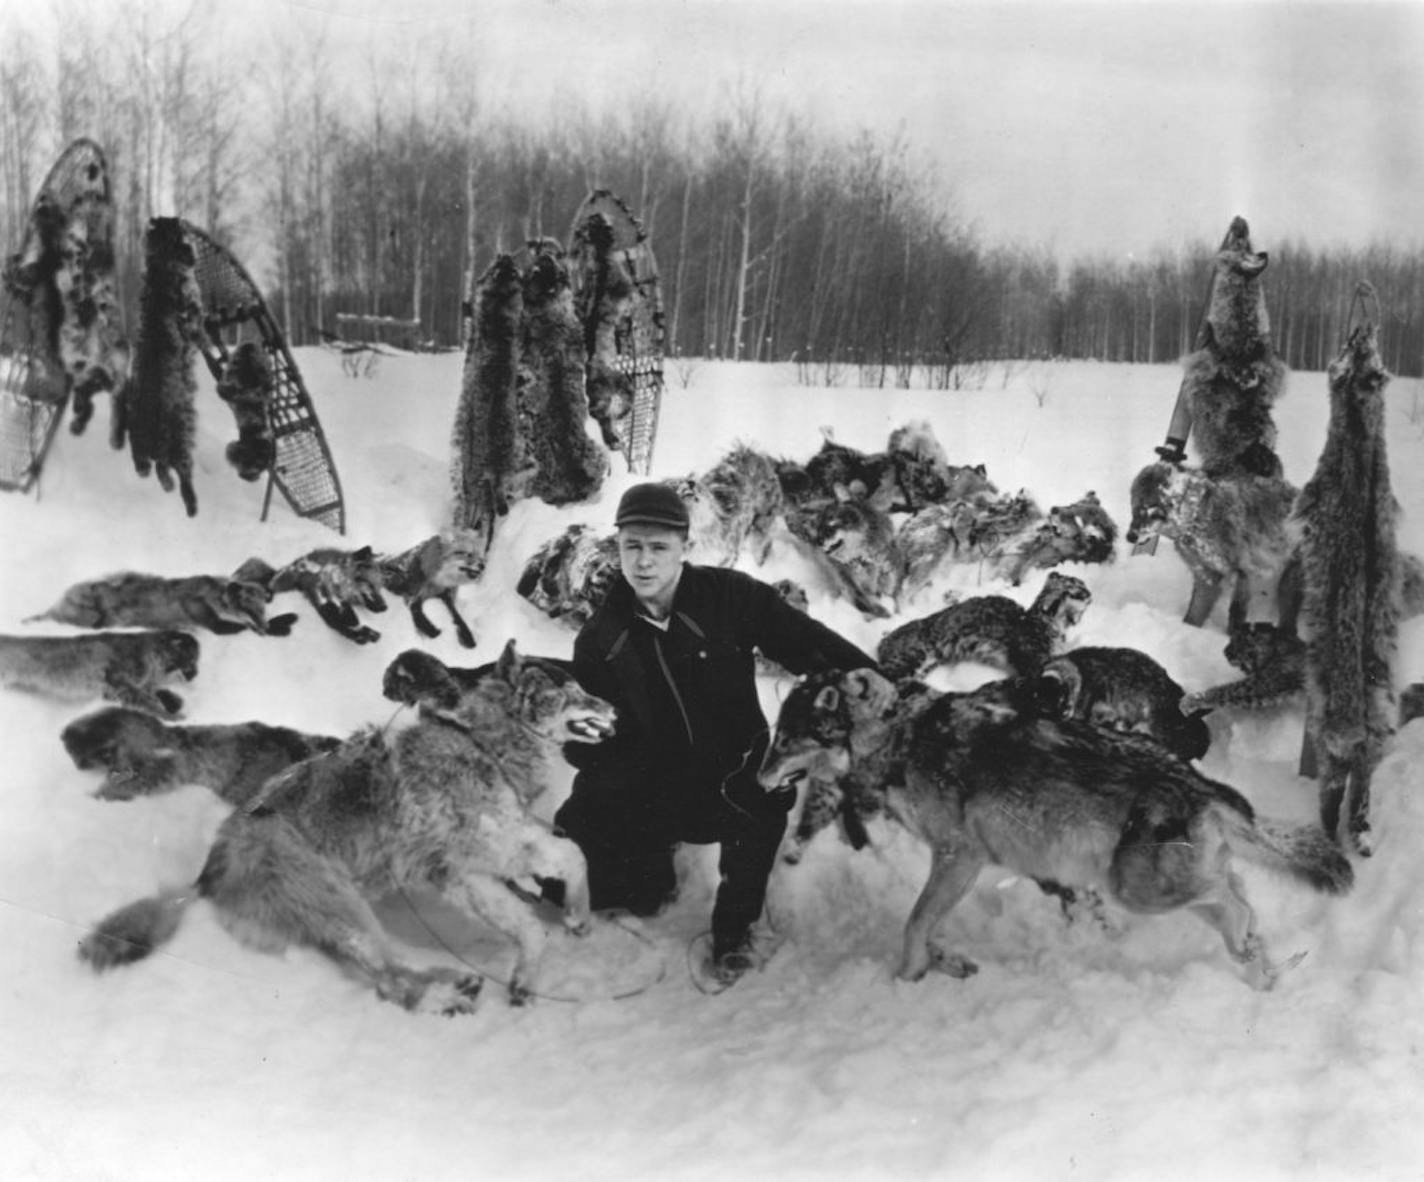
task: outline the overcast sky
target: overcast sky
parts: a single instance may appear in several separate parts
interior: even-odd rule
[[[919,151],[936,162],[959,211],[989,240],[1048,243],[1066,255],[1102,251],[1128,255],[1190,239],[1218,239],[1234,213],[1247,215],[1259,246],[1302,235],[1317,244],[1420,243],[1424,210],[1424,3],[1174,2],[965,3],[960,0],[351,0],[232,0],[231,18],[250,31],[287,27],[298,40],[324,20],[335,42],[350,48],[350,82],[370,55],[360,47],[407,38],[469,43],[487,103],[538,106],[545,98],[603,108],[640,89],[676,97],[694,111],[710,112],[739,85],[835,129],[903,130]],[[0,0],[13,10],[39,0]]]

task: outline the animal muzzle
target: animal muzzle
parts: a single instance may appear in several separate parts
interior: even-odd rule
[[[566,729],[576,739],[589,742],[601,742],[615,733],[615,723],[608,718],[593,714],[586,714],[573,717],[566,722]]]
[[[817,744],[784,743],[777,739],[767,751],[757,775],[758,782],[767,793],[797,791],[808,777],[815,775],[831,778],[844,774],[848,767],[848,757],[844,751],[830,749]]]

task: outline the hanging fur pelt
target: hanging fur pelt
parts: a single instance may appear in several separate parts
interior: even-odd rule
[[[519,428],[517,394],[522,344],[523,297],[520,272],[510,254],[499,254],[477,282],[469,304],[473,321],[467,344],[460,398],[453,431],[451,476],[453,489],[452,528],[491,531],[496,518],[506,513],[511,503],[525,495],[534,470]]]
[[[276,453],[269,416],[269,407],[273,390],[273,372],[264,348],[257,341],[246,341],[237,346],[218,377],[216,391],[232,410],[239,433],[238,439],[226,445],[225,457],[243,480],[254,481],[271,468]]]
[[[1273,348],[1262,277],[1268,262],[1268,254],[1252,250],[1247,222],[1238,216],[1233,221],[1216,257],[1211,293],[1199,348],[1184,359],[1183,390],[1200,467],[1208,476],[1245,474],[1268,477],[1282,475],[1275,453],[1276,429],[1271,410],[1283,389],[1287,369]]]
[[[618,332],[627,319],[636,291],[634,277],[619,252],[614,249],[614,228],[601,213],[590,215],[579,251],[579,263],[583,273],[576,310],[583,327],[587,366],[587,394],[590,414],[598,424],[604,444],[611,450],[627,450],[633,405],[633,379],[619,364]]]
[[[1392,493],[1386,451],[1382,394],[1388,382],[1373,325],[1356,328],[1329,369],[1330,417],[1327,438],[1315,472],[1295,503],[1294,526],[1299,530],[1303,591],[1301,619],[1306,639],[1307,731],[1301,771],[1318,776],[1322,825],[1335,836],[1348,797],[1347,831],[1361,853],[1368,853],[1370,777],[1395,726],[1394,674],[1403,569],[1396,547],[1397,503]]]
[[[610,466],[607,453],[585,428],[589,418],[582,328],[575,313],[568,270],[559,244],[547,239],[533,245],[534,258],[523,278],[524,328],[523,356],[526,379],[520,390],[520,429],[529,446],[537,468],[529,492],[555,506],[588,499],[599,489]]]
[[[164,491],[172,491],[175,474],[187,515],[197,515],[197,498],[192,484],[195,423],[195,343],[201,330],[202,312],[200,295],[194,274],[195,255],[178,218],[151,218],[145,240],[145,267],[141,297],[140,326],[132,373],[116,402],[113,443],[121,448],[126,433],[135,468],[142,477],[154,471]]]

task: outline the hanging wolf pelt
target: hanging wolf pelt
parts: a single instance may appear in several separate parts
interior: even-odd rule
[[[106,391],[115,393],[127,375],[130,361],[128,343],[124,340],[117,288],[113,239],[114,210],[106,189],[85,195],[74,207],[68,220],[66,263],[56,275],[63,311],[58,337],[59,356],[72,384],[73,406],[70,431],[81,435],[93,415],[95,394]]]
[[[1201,468],[1208,476],[1245,474],[1272,477],[1282,474],[1274,452],[1277,432],[1271,409],[1283,390],[1287,369],[1273,348],[1262,276],[1268,264],[1268,253],[1253,251],[1246,221],[1238,216],[1233,221],[1216,257],[1211,293],[1199,348],[1184,359],[1183,395],[1190,415],[1192,436]]]
[[[537,467],[529,492],[555,506],[588,499],[599,489],[610,466],[607,453],[585,428],[589,418],[583,332],[574,309],[568,268],[558,244],[546,239],[533,246],[533,259],[523,278],[524,327],[523,352],[525,379],[520,391],[520,427]]]
[[[492,531],[496,519],[506,513],[511,503],[525,495],[534,471],[528,448],[519,429],[517,394],[522,344],[523,299],[520,273],[511,255],[499,254],[477,282],[470,303],[473,323],[468,342],[452,442],[453,528]]]
[[[269,412],[273,389],[273,371],[263,346],[255,341],[245,341],[234,349],[217,379],[216,392],[232,409],[238,432],[238,440],[228,443],[224,456],[243,480],[254,481],[271,468],[275,455],[275,449]]]
[[[139,330],[133,370],[117,401],[112,442],[119,448],[127,437],[136,471],[143,477],[154,471],[163,490],[172,491],[175,474],[187,515],[197,515],[197,498],[192,484],[195,425],[195,395],[194,358],[202,317],[200,296],[194,274],[195,254],[176,217],[151,218],[145,240],[145,260]]]
[[[619,367],[618,331],[627,319],[637,290],[632,273],[614,247],[614,228],[602,214],[594,213],[588,220],[579,252],[579,264],[583,273],[576,310],[583,327],[587,366],[587,394],[590,414],[598,424],[604,444],[611,450],[627,451],[634,400],[632,377]]]
[[[1322,825],[1335,836],[1347,798],[1346,831],[1361,853],[1368,853],[1370,777],[1395,726],[1394,672],[1403,572],[1395,536],[1398,505],[1392,493],[1386,452],[1382,393],[1389,380],[1380,356],[1373,325],[1356,328],[1329,369],[1330,423],[1316,471],[1296,501],[1293,525],[1300,532],[1303,590],[1301,619],[1306,639],[1307,719],[1301,771],[1318,777]]]

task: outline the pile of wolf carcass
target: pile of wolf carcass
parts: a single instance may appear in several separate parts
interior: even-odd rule
[[[81,955],[98,969],[142,958],[171,936],[192,900],[210,900],[227,927],[272,947],[313,946],[386,999],[423,1012],[471,1012],[484,984],[480,972],[407,964],[379,923],[370,900],[393,889],[431,889],[509,937],[519,949],[508,992],[516,1003],[535,995],[547,930],[540,892],[558,881],[563,923],[577,934],[591,925],[582,855],[533,811],[566,742],[596,742],[617,725],[610,707],[579,689],[565,662],[504,649],[498,660],[471,670],[449,667],[418,648],[402,653],[384,672],[386,696],[419,707],[415,723],[393,734],[373,727],[341,740],[254,721],[225,727],[174,724],[183,704],[166,683],[197,672],[197,630],[285,635],[295,618],[265,616],[272,594],[299,590],[327,623],[358,644],[377,637],[355,609],[381,610],[383,588],[404,595],[423,635],[436,634],[420,606],[434,596],[446,602],[464,644],[475,644],[455,605],[457,587],[484,575],[483,553],[514,488],[571,486],[551,465],[574,464],[579,498],[597,489],[605,459],[536,439],[503,450],[534,465],[515,480],[471,462],[471,440],[502,430],[547,436],[549,423],[590,417],[560,254],[542,245],[524,277],[503,257],[482,277],[456,428],[456,524],[465,526],[393,557],[330,547],[277,569],[251,559],[229,577],[121,575],[73,586],[43,618],[94,628],[147,627],[156,631],[0,639],[0,674],[8,686],[118,703],[72,721],[61,737],[77,767],[105,771],[99,796],[119,800],[201,782],[233,805],[198,880],[115,911],[81,944]],[[1283,967],[1269,958],[1229,858],[1244,856],[1328,893],[1348,890],[1353,870],[1330,829],[1259,821],[1246,798],[1191,766],[1207,750],[1206,708],[1249,703],[1253,692],[1232,686],[1190,697],[1152,658],[1126,648],[1067,648],[1068,634],[1092,598],[1083,580],[1051,568],[1112,561],[1117,531],[1093,493],[1044,513],[1027,493],[1001,494],[982,467],[952,466],[925,422],[896,429],[882,454],[866,455],[831,440],[803,464],[737,447],[709,472],[672,481],[688,504],[701,560],[765,559],[775,536],[799,550],[831,590],[880,619],[926,590],[948,563],[973,562],[1010,585],[1047,571],[1031,607],[997,594],[950,602],[885,634],[874,667],[810,676],[786,696],[760,777],[766,786],[805,788],[801,819],[785,851],[790,863],[818,831],[839,820],[853,846],[865,843],[867,818],[883,812],[932,847],[932,873],[907,923],[901,976],[973,973],[973,963],[934,944],[934,929],[990,862],[1026,874],[1076,913],[1110,899],[1146,915],[1188,905],[1217,929],[1253,984],[1268,988]],[[1237,579],[1229,652],[1254,684],[1315,694],[1331,586],[1340,514],[1310,519],[1312,482],[1297,498],[1278,470],[1270,411],[1284,372],[1270,348],[1256,255],[1241,223],[1222,247],[1205,341],[1188,360],[1184,396],[1203,463],[1185,467],[1181,441],[1134,482],[1132,540],[1158,531],[1173,538],[1197,579],[1188,621],[1201,624],[1224,583]],[[549,614],[576,624],[587,618],[618,571],[614,540],[577,526],[538,549],[516,590]],[[1343,744],[1345,702],[1310,707],[1329,792],[1350,793],[1350,833],[1364,852],[1368,772],[1389,728],[1370,690],[1371,747],[1353,752]],[[1385,660],[1405,563],[1392,562],[1392,520],[1373,534],[1370,642]],[[1369,332],[1353,338],[1331,375],[1331,399],[1376,400],[1385,379]],[[1289,569],[1290,610],[1314,630],[1308,643],[1245,620],[1250,592]],[[969,694],[939,693],[920,680],[931,669],[968,660],[999,667],[1007,676]],[[520,414],[519,393],[540,382],[510,374],[544,365],[544,415]],[[1290,514],[1307,515],[1295,544],[1286,537]],[[1349,521],[1356,559],[1368,531]],[[804,608],[805,591],[786,583],[783,593]]]

